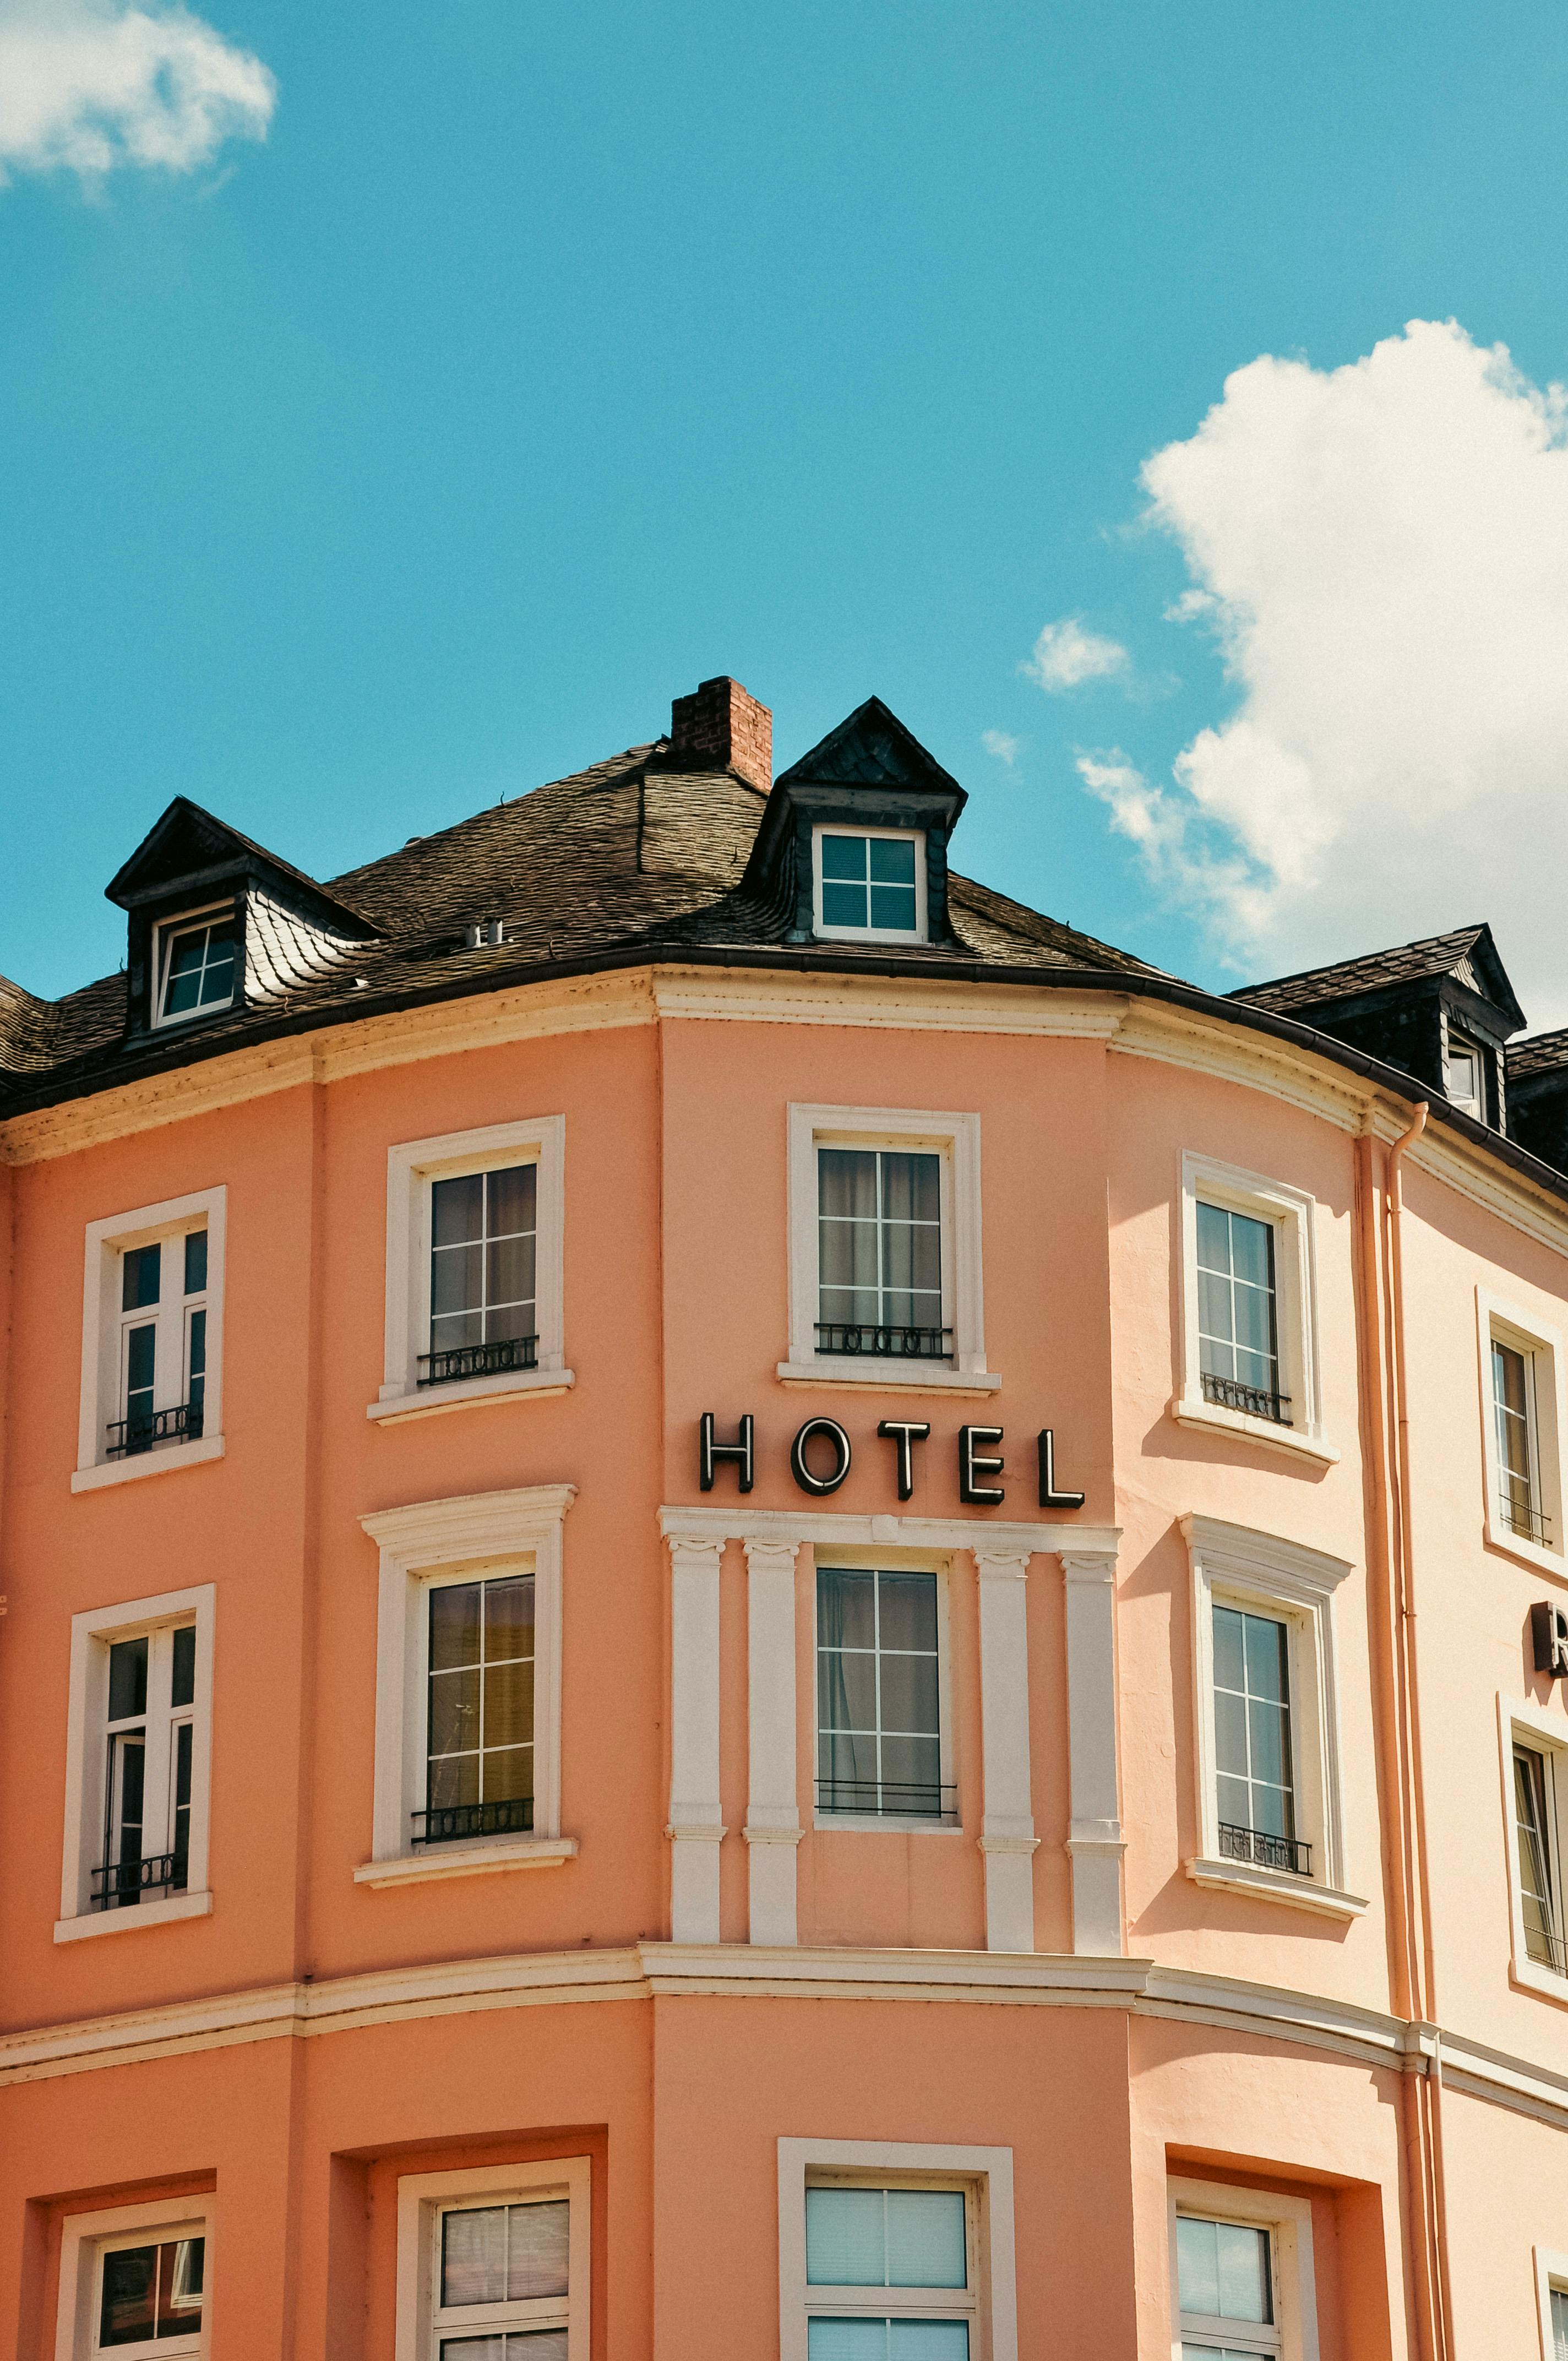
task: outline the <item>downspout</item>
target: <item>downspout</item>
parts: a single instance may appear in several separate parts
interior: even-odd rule
[[[1418,1103],[1408,1128],[1389,1148],[1386,1171],[1389,1316],[1396,1443],[1389,1491],[1393,1530],[1394,1662],[1398,1682],[1400,1828],[1407,2015],[1424,2025],[1436,2026],[1436,1981],[1420,1697],[1415,1556],[1411,1511],[1408,1351],[1403,1260],[1401,1169],[1405,1153],[1425,1130],[1430,1106]],[[1449,2361],[1452,2313],[1446,2213],[1442,2049],[1434,2036],[1425,2074],[1412,2078],[1419,2125],[1418,2152],[1425,2340],[1434,2361]]]

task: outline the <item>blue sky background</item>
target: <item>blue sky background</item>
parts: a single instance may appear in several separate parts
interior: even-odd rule
[[[1230,372],[1266,351],[1339,366],[1417,316],[1457,319],[1541,383],[1568,373],[1568,238],[1563,135],[1568,14],[1552,5],[1349,6],[1266,0],[1067,5],[803,0],[788,9],[493,0],[325,8],[316,0],[216,0],[201,13],[277,75],[279,104],[266,145],[234,143],[200,172],[19,173],[0,192],[0,972],[52,994],[120,962],[124,924],[101,888],[173,793],[187,794],[320,876],[665,729],[671,696],[729,670],[773,707],[781,766],[874,690],[972,791],[955,854],[966,871],[1198,979],[1229,983],[1221,944],[1161,894],[1073,770],[1074,749],[1114,741],[1153,774],[1236,699],[1211,644],[1161,617],[1190,577],[1171,542],[1138,530],[1140,463],[1195,430]],[[1043,624],[1070,612],[1132,650],[1140,693],[1096,683],[1052,699],[1020,670]],[[988,729],[1025,741],[1011,769],[983,750]]]

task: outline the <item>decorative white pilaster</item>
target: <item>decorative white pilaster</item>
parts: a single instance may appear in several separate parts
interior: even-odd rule
[[[1033,1951],[1035,1944],[1032,1856],[1038,1846],[1033,1821],[1030,1764],[1026,1588],[1029,1552],[975,1544],[973,1552],[979,1580],[983,1797],[984,1808],[980,1842],[985,1863],[987,1949],[992,1951]]]
[[[795,1573],[797,1545],[794,1541],[747,1537],[744,1543],[748,1566],[748,1658],[749,1801],[744,1836],[749,1848],[750,1941],[754,1944],[794,1946],[797,1941],[796,1850],[802,1837],[797,1801],[795,1639]]]
[[[1113,1612],[1115,1551],[1069,1550],[1060,1552],[1065,1578],[1069,1745],[1070,1816],[1068,1849],[1072,1861],[1073,1949],[1079,1954],[1121,1954],[1124,1948],[1121,1867],[1124,1846],[1119,1809],[1116,1673]]]
[[[671,1724],[671,1787],[667,1834],[672,1841],[671,1939],[678,1943],[717,1943],[719,1939],[719,1846],[724,1836],[719,1787],[719,1573],[723,1539],[669,1535],[672,1573]]]

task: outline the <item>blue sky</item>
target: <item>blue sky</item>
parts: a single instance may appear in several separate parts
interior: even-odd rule
[[[1549,664],[1568,598],[1529,472],[1497,567],[1547,585],[1498,660],[1461,823],[1425,828],[1431,873],[1367,902],[1345,810],[1376,810],[1380,842],[1400,820],[1398,745],[1336,805],[1405,658],[1373,650],[1363,703],[1330,727],[1267,650],[1287,642],[1316,680],[1346,665],[1311,634],[1340,606],[1332,570],[1365,500],[1332,467],[1352,519],[1317,555],[1309,624],[1281,526],[1245,587],[1270,477],[1312,513],[1321,447],[1365,449],[1329,379],[1417,321],[1457,321],[1476,346],[1506,344],[1530,388],[1568,375],[1568,224],[1563,157],[1568,15],[1549,5],[1068,5],[800,0],[791,9],[488,0],[343,9],[281,0],[215,0],[199,11],[225,45],[263,60],[277,88],[265,138],[226,137],[186,165],[49,166],[16,148],[0,201],[0,972],[52,994],[119,963],[124,926],[101,887],[173,793],[190,796],[321,876],[666,728],[671,696],[729,670],[773,707],[782,764],[874,690],[970,789],[959,865],[1081,927],[1217,984],[1488,915],[1551,1014],[1552,972],[1476,895],[1462,840],[1518,772],[1508,678]],[[1271,762],[1305,763],[1294,855],[1255,907],[1234,881],[1273,855],[1180,752],[1271,697],[1267,759],[1235,792],[1268,800]],[[1183,479],[1146,524],[1145,460],[1193,439],[1228,378],[1266,355],[1305,358],[1311,372],[1255,381],[1292,412],[1283,456],[1261,411],[1222,491]],[[1124,652],[1107,674],[1049,692],[1023,669],[1042,629],[1068,619]],[[1555,465],[1562,421],[1493,376],[1492,414]],[[1551,813],[1568,731],[1554,708],[1530,726],[1531,805]],[[1382,406],[1375,472],[1430,408],[1414,362]],[[1444,467],[1468,478],[1463,434],[1421,476],[1438,524],[1453,512]],[[1453,548],[1421,557],[1440,601],[1478,569]],[[1208,619],[1166,620],[1194,584],[1210,596]],[[1091,792],[1080,759],[1140,783]],[[110,24],[121,0],[49,0]],[[3,39],[41,0],[0,0]],[[1279,632],[1249,640],[1250,597]]]

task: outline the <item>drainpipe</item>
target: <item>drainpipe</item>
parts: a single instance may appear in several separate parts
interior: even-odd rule
[[[1435,2028],[1437,2002],[1420,1696],[1415,1554],[1412,1525],[1406,1310],[1403,1261],[1401,1169],[1405,1153],[1426,1128],[1430,1106],[1422,1102],[1413,1109],[1411,1123],[1388,1151],[1385,1184],[1387,1243],[1388,1323],[1396,1442],[1387,1488],[1392,1527],[1392,1667],[1396,1684],[1401,1902],[1402,2014],[1420,2024]],[[1452,2315],[1446,2213],[1442,2057],[1434,2029],[1429,2042],[1426,2073],[1410,2078],[1416,2170],[1419,2184],[1423,2344],[1432,2361],[1449,2361]]]

